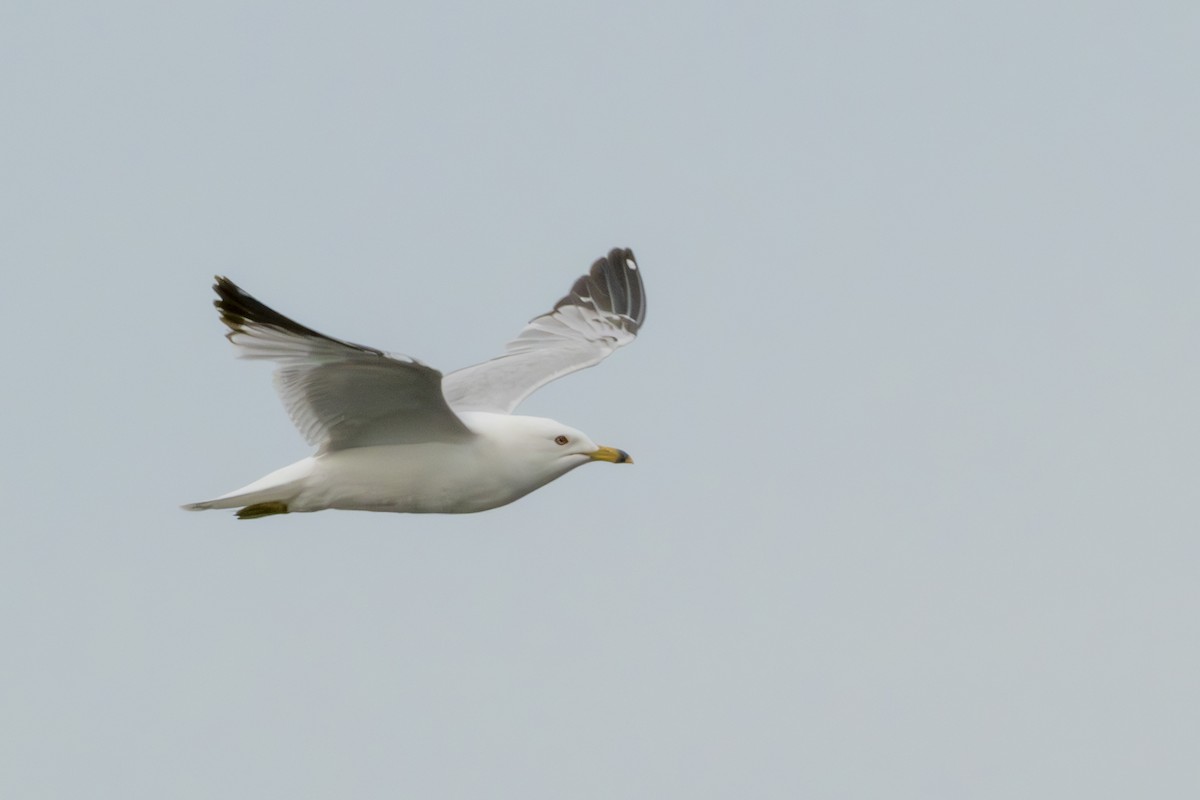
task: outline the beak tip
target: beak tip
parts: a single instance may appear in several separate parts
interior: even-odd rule
[[[593,460],[604,461],[612,463],[633,463],[632,457],[626,452],[617,448],[609,447],[600,447],[588,456]]]

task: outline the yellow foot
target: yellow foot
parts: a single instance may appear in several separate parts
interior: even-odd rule
[[[272,515],[289,513],[287,503],[280,501],[267,502],[254,504],[241,508],[236,514],[239,519],[253,519]]]

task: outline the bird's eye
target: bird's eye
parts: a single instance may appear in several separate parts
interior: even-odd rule
[[[556,444],[560,445],[566,445],[569,441],[568,437],[564,435],[558,435],[554,440]]]

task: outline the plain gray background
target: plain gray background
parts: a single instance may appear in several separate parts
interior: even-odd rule
[[[433,3],[52,3],[9,0],[0,11],[4,382],[0,586],[0,796],[15,798],[826,798],[1195,797],[1200,790],[1197,408],[1200,6],[1193,3]],[[635,456],[635,467],[587,466],[507,508],[461,518],[329,512],[248,522],[176,507],[230,490],[309,453],[272,393],[269,367],[236,361],[211,306],[211,275],[226,273],[273,306],[326,333],[412,355],[447,370],[489,357],[612,245],[634,247],[648,284],[649,318],[639,341],[600,367],[548,386],[520,410],[553,416]]]

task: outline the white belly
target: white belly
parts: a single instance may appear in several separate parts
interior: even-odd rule
[[[355,448],[316,456],[310,473],[297,497],[291,502],[289,510],[297,512],[322,510],[326,508],[417,513],[468,513],[482,511],[512,502],[558,476],[553,474],[545,477],[518,474],[518,465],[506,462],[490,445],[477,439],[458,444],[432,443]]]

